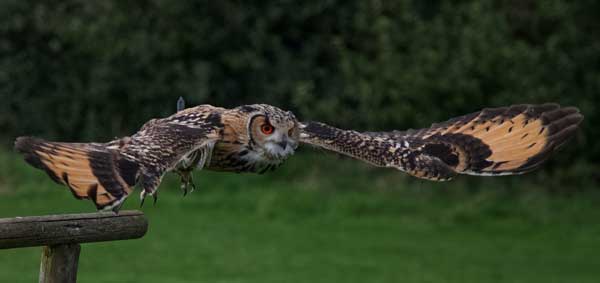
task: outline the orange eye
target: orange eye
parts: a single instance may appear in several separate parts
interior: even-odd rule
[[[263,134],[268,135],[272,134],[274,130],[274,127],[272,125],[268,124],[264,124],[261,126],[261,130]]]

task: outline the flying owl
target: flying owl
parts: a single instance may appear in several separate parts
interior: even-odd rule
[[[169,117],[150,120],[135,134],[105,143],[73,143],[51,142],[31,137],[18,137],[15,143],[16,150],[24,155],[26,161],[33,166],[43,170],[56,182],[67,186],[76,198],[92,200],[98,209],[117,211],[137,184],[141,189],[141,201],[149,194],[156,200],[158,186],[166,172],[173,171],[180,175],[184,193],[194,188],[191,171],[197,169],[221,171],[262,173],[276,168],[292,155],[300,144],[306,144],[350,156],[377,166],[395,168],[416,177],[436,181],[446,181],[458,174],[482,175],[487,176],[521,174],[535,169],[569,138],[573,136],[583,118],[578,109],[573,107],[561,107],[557,104],[525,105],[486,109],[425,128],[416,130],[383,132],[362,132],[340,129],[318,122],[299,122],[293,113],[267,104],[254,104],[228,109],[206,105],[183,109]]]

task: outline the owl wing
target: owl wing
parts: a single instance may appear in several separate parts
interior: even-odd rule
[[[541,105],[516,105],[508,107],[491,108],[455,118],[442,123],[434,124],[428,128],[404,131],[380,132],[359,132],[342,130],[317,122],[302,123],[301,142],[345,154],[368,162],[378,166],[397,168],[419,178],[441,181],[450,179],[456,174],[487,175],[500,175],[521,174],[535,169],[574,134],[583,117],[575,107],[561,107],[555,103]]]
[[[148,194],[154,195],[164,173],[174,168],[185,155],[193,151],[212,146],[220,137],[220,130],[223,126],[220,115],[222,109],[209,106],[200,106],[185,110],[166,118],[150,120],[134,135],[107,143],[73,143],[51,142],[29,137],[21,137],[16,140],[15,145],[16,150],[24,155],[27,162],[36,167],[45,171],[56,182],[67,186],[76,197],[82,199],[91,199],[99,209],[110,209],[117,210],[136,184],[143,188],[142,197]]]
[[[123,155],[130,156],[141,162],[144,170],[140,174],[138,183],[142,189],[141,196],[142,200],[148,194],[154,196],[164,174],[178,167],[194,166],[194,160],[208,160],[214,146],[221,137],[223,126],[221,114],[224,109],[205,105],[184,110],[164,119],[153,120],[150,125],[142,127],[121,150]]]

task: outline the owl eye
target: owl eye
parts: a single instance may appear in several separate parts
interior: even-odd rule
[[[289,137],[293,136],[294,130],[294,128],[291,128],[288,132],[288,136],[291,136]]]
[[[268,124],[264,124],[261,126],[261,130],[263,134],[268,135],[272,134],[274,130],[274,127],[272,125]]]

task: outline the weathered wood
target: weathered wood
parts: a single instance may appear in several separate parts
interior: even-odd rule
[[[40,267],[39,280],[40,283],[76,283],[78,262],[80,251],[80,244],[64,244],[62,245],[45,246],[43,249]]]
[[[43,216],[21,217],[0,219],[0,249],[37,246],[48,246],[62,244],[108,241],[139,238],[146,234],[148,223],[142,212],[138,211],[123,211],[118,214],[111,212],[105,212],[81,214],[70,214]]]

